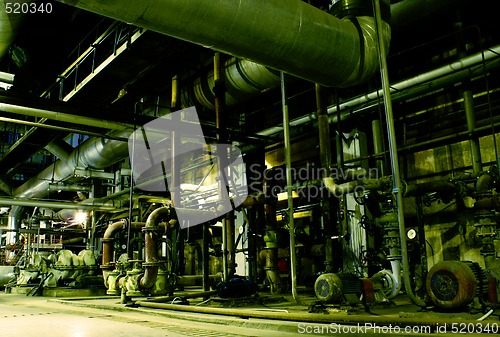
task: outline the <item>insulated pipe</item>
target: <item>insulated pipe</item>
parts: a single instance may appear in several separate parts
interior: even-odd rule
[[[128,143],[115,140],[93,138],[87,141],[73,151],[69,156],[67,161],[58,160],[41,172],[38,175],[16,189],[14,191],[13,195],[19,198],[41,198],[45,196],[52,182],[58,182],[72,176],[76,167],[101,169],[105,168],[121,160],[127,156],[128,152]],[[125,132],[120,134],[121,137],[128,137],[131,132]]]
[[[196,0],[147,0],[143,1],[127,0],[58,0],[61,2],[105,16],[197,44],[241,58],[248,59],[274,69],[327,86],[347,87],[367,81],[377,71],[377,41],[375,31],[375,20],[371,17],[359,17],[355,19],[339,19],[319,9],[299,0],[264,1],[248,0],[235,1],[229,0],[214,1]],[[390,28],[387,23],[383,23],[384,42],[388,48],[390,37]]]
[[[464,0],[404,0],[391,5],[391,16],[392,14],[391,24],[394,30],[402,30],[407,28],[414,29],[416,25],[425,23],[426,21],[433,20],[439,15],[451,9],[456,9],[471,2]]]
[[[0,177],[0,190],[4,192],[8,195],[11,195],[12,193],[13,188],[11,186],[7,181]]]
[[[401,258],[403,267],[404,283],[406,292],[414,304],[423,307],[426,303],[421,299],[415,296],[411,285],[409,264],[407,247],[406,242],[406,232],[404,219],[403,198],[403,194],[401,190],[401,184],[399,168],[399,163],[394,120],[392,109],[392,103],[390,95],[391,87],[389,81],[387,69],[386,56],[384,50],[385,46],[383,42],[383,35],[379,34],[378,37],[380,42],[379,45],[380,50],[379,55],[380,69],[386,117],[387,131],[388,135],[390,156],[392,166],[393,192],[396,198],[397,216],[399,225],[401,252]],[[373,0],[374,4],[375,16],[377,23],[377,31],[382,32],[382,25],[379,0]]]
[[[77,148],[71,153],[67,161],[58,160],[34,177],[13,191],[13,196],[20,199],[39,199],[45,197],[49,191],[49,187],[52,182],[58,182],[70,177],[74,174],[74,170],[78,167],[101,169],[105,168],[125,158],[128,154],[128,146],[127,142],[98,138],[94,138],[87,141]],[[24,200],[20,200],[10,205],[19,205],[12,207],[9,213],[8,226],[8,230],[16,230],[19,225],[19,220],[22,210],[22,206],[30,206],[35,205],[38,201]],[[15,243],[16,239],[15,231],[9,233],[7,244]],[[123,132],[118,135],[126,138],[131,132]],[[73,207],[69,203],[59,208]],[[90,204],[89,208],[96,208]],[[88,207],[84,205],[82,208]],[[48,205],[43,207],[49,207]]]
[[[264,91],[269,90],[279,85],[279,74],[272,70],[260,64],[247,60],[233,57],[224,62],[224,83],[226,88],[225,99],[226,105],[232,105],[254,96]],[[212,110],[215,110],[214,102],[215,98],[214,87],[214,72],[210,70],[207,74],[196,79],[189,85],[184,86],[181,91],[181,104],[183,108],[190,107],[194,105],[202,105]]]
[[[69,156],[73,149],[68,143],[62,140],[55,140],[50,142],[44,147],[44,148],[59,159],[63,161],[64,161],[68,160]]]
[[[150,289],[155,284],[158,274],[160,263],[157,244],[158,244],[157,232],[158,226],[158,222],[166,216],[169,217],[170,209],[166,207],[156,208],[149,216],[143,229],[145,237],[145,262],[142,264],[145,268],[145,273],[140,279],[139,284],[142,289]]]
[[[476,186],[476,192],[479,193],[484,193],[488,192],[489,189],[491,189],[494,181],[494,178],[490,172],[486,172],[484,173],[479,175],[477,179]]]
[[[0,60],[2,60],[8,52],[10,47],[16,36],[20,26],[25,18],[27,12],[23,11],[19,11],[17,14],[14,10],[15,9],[14,4],[20,1],[10,1],[0,0]],[[6,6],[7,2],[11,6],[10,8],[12,9],[11,13],[7,13]],[[29,5],[35,0],[26,0],[22,2]]]

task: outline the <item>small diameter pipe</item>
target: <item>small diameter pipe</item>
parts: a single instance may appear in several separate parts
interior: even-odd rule
[[[331,163],[332,159],[331,148],[330,129],[327,111],[321,84],[315,84],[316,101],[318,124],[319,144],[321,167],[324,173],[323,178],[330,176],[331,170]],[[330,218],[330,202],[329,198],[323,198],[321,206],[321,219],[323,226],[326,239],[325,246],[325,272],[329,273],[333,273],[334,257],[334,251],[333,242],[331,238],[334,234],[335,230],[335,223]]]
[[[253,309],[235,309],[184,305],[160,303],[149,302],[145,301],[136,301],[135,305],[142,307],[146,307],[158,309],[197,313],[242,317],[246,319],[251,318],[285,321],[290,321],[331,324],[333,321],[339,323],[355,325],[358,324],[376,324],[382,326],[414,327],[419,326],[427,327],[430,320],[417,317],[395,317],[379,316],[373,315],[362,317],[358,315],[336,314],[335,316],[315,313],[289,313],[281,312],[261,311]],[[446,325],[451,326],[451,324],[456,323],[456,319],[437,319],[433,320],[433,324],[441,326]],[[462,323],[480,324],[484,328],[492,322],[482,322],[475,320],[466,320]]]
[[[292,295],[296,302],[300,304],[301,302],[297,293],[297,282],[296,267],[297,261],[296,253],[295,232],[292,190],[292,178],[291,155],[291,145],[289,125],[288,102],[286,92],[285,74],[281,71],[281,86],[282,102],[284,133],[284,139],[286,170],[286,179],[287,183],[286,187],[288,202],[288,218],[290,241],[290,263],[291,277]]]
[[[469,140],[471,150],[473,173],[478,176],[482,171],[482,165],[480,147],[479,140],[477,136],[472,134],[477,127],[475,111],[474,106],[473,95],[471,91],[465,90],[463,94],[467,125],[468,130],[471,134],[471,138]]]
[[[403,271],[403,276],[406,293],[414,304],[424,308],[425,302],[414,294],[411,286],[411,282],[409,272],[409,267],[408,254],[406,242],[406,232],[404,219],[403,196],[401,189],[401,185],[399,169],[398,153],[391,98],[391,89],[388,75],[384,41],[381,33],[383,29],[381,15],[379,0],[373,0],[376,21],[377,23],[377,33],[379,41],[379,56],[381,77],[386,118],[387,129],[389,142],[390,158],[392,166],[393,184],[393,192],[396,197],[396,202],[398,219],[400,236],[401,251]]]

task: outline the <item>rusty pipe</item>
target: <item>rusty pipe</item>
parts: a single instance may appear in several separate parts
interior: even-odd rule
[[[155,283],[158,275],[158,271],[160,263],[157,244],[158,242],[158,223],[164,216],[169,217],[170,209],[166,207],[162,207],[154,210],[149,216],[143,229],[145,242],[145,262],[142,264],[145,269],[144,275],[140,279],[139,284],[142,289],[150,289]]]
[[[102,259],[101,268],[103,271],[103,277],[105,277],[104,273],[114,268],[111,264],[113,260],[114,248],[114,237],[118,231],[122,229],[125,225],[126,221],[125,220],[121,220],[108,226],[103,236],[102,241],[102,248],[103,250],[102,255]]]

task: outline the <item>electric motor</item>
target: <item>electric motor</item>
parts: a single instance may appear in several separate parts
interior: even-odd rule
[[[471,303],[476,296],[482,296],[487,290],[488,282],[485,273],[477,263],[466,261],[467,262],[457,261],[442,261],[433,266],[429,272],[427,277],[426,284],[428,294],[436,306],[446,309],[456,309],[464,307]]]

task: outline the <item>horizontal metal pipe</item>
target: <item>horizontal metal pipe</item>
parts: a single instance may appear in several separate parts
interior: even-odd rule
[[[139,306],[159,309],[219,315],[224,315],[248,318],[256,318],[285,321],[290,321],[331,324],[332,316],[323,314],[311,313],[281,312],[264,311],[252,309],[236,309],[187,305],[148,302],[144,301],[137,301],[133,304]],[[426,327],[430,324],[428,318],[418,317],[398,317],[396,322],[393,318],[381,316],[375,316],[375,315],[360,317],[360,315],[335,314],[335,322],[356,325],[375,324],[388,328],[388,326],[409,327],[422,326]],[[456,319],[443,319],[437,318],[433,320],[433,324],[440,325],[447,325],[456,324]],[[492,323],[487,321],[481,322],[474,320],[461,320],[466,324],[478,324],[483,328]]]
[[[203,275],[180,275],[182,276],[178,276],[177,282],[179,285],[186,286],[201,286],[203,283]],[[215,274],[213,275],[209,275],[209,280],[211,284],[215,284],[218,282],[222,281],[224,275],[220,274]]]
[[[0,206],[9,206],[32,207],[39,207],[55,209],[95,210],[98,211],[113,211],[117,209],[117,207],[107,205],[99,204],[80,204],[69,202],[63,202],[47,201],[28,199],[4,198],[0,198]]]
[[[66,161],[59,160],[45,169],[36,176],[16,189],[13,194],[17,198],[40,198],[46,195],[52,181],[59,182],[73,175],[75,169],[79,167],[101,169],[105,168],[119,161],[127,156],[128,152],[128,143],[116,140],[101,139],[93,138],[83,144],[72,152]],[[120,137],[127,137],[131,133],[125,132],[118,135]]]
[[[125,130],[134,131],[134,126],[129,124],[90,117],[82,116],[61,112],[23,106],[7,103],[0,102],[0,111],[16,114],[35,117],[45,118],[49,119],[73,124],[77,124],[112,130],[127,131]]]
[[[199,298],[204,298],[212,296],[217,294],[217,293],[216,289],[211,291],[203,291],[194,293],[184,294],[177,294],[169,296],[163,296],[151,298],[143,300],[145,302],[154,302],[159,303],[166,302],[170,302],[178,298],[184,299]]]
[[[422,91],[429,91],[429,89],[436,89],[474,75],[471,68],[479,66],[484,62],[487,69],[490,62],[500,59],[500,44],[489,49],[464,58],[450,64],[444,66],[402,81],[391,84],[391,94],[397,95],[403,91],[412,89],[412,91],[404,95],[405,98],[413,97],[421,93],[423,85],[428,84],[432,84],[430,88],[426,88]],[[336,105],[332,105],[328,107],[327,111],[330,116],[330,122],[335,124],[337,116],[337,110],[344,111],[342,119],[355,116],[360,112],[355,109],[365,104],[379,100],[382,96],[382,89],[378,89],[367,94],[359,96]],[[290,121],[290,126],[299,126],[314,121],[317,117],[312,113]],[[283,132],[283,126],[276,126],[258,132],[257,135],[264,136],[271,136]],[[498,67],[498,63],[493,64]]]
[[[106,1],[92,0],[58,0],[70,5],[200,45],[241,58],[248,59],[274,69],[327,86],[348,87],[365,81],[371,77],[378,68],[377,55],[377,45],[374,20],[370,17],[357,17],[357,24],[348,19],[339,19],[301,0],[262,1],[264,0],[218,1],[194,0],[110,0]],[[385,23],[383,32],[387,45],[390,39],[390,26]]]
[[[30,126],[35,127],[43,128],[70,133],[74,133],[96,137],[105,138],[109,138],[118,139],[106,135],[84,130],[74,128],[51,125],[43,123],[26,121],[10,118],[4,117],[0,117],[0,121],[5,122],[18,124]],[[123,138],[122,141],[128,141],[128,138]],[[80,123],[84,122],[82,120]]]
[[[59,159],[64,161],[68,159],[69,155],[72,151],[73,147],[63,140],[56,140],[49,142],[44,148]]]
[[[83,192],[90,192],[91,189],[90,186],[76,185],[66,185],[59,183],[49,184],[49,192],[67,191],[71,191],[78,192],[78,191]]]

